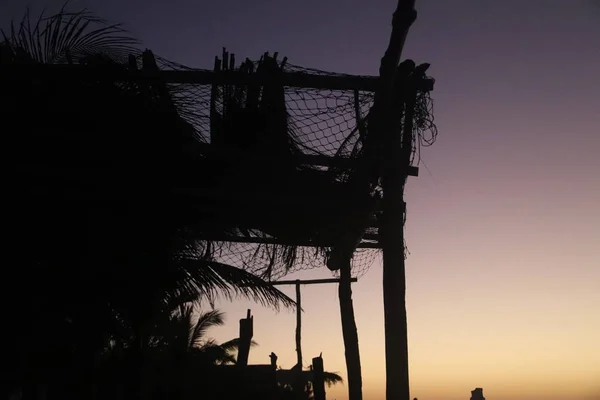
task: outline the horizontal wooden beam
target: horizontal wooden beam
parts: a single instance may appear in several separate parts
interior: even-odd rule
[[[0,74],[7,76],[17,76],[21,79],[42,78],[48,78],[62,80],[83,79],[122,80],[160,80],[164,82],[178,84],[215,85],[263,85],[269,83],[279,84],[288,87],[320,89],[325,90],[357,90],[365,92],[375,92],[378,86],[379,76],[346,75],[342,74],[318,74],[302,72],[284,72],[278,76],[241,73],[237,71],[216,71],[198,69],[182,70],[166,70],[155,72],[128,70],[120,66],[110,66],[94,67],[79,65],[61,65],[35,64],[24,66],[4,66],[0,68]],[[433,89],[433,79],[425,78],[422,85],[423,89],[428,91]]]
[[[224,71],[216,72],[208,70],[165,70],[157,72],[137,71],[131,71],[121,67],[104,66],[100,67],[91,67],[79,65],[30,65],[28,66],[5,66],[0,69],[0,73],[5,76],[14,75],[23,78],[49,78],[63,80],[81,79],[126,80],[154,80],[158,79],[168,83],[206,85],[246,85],[250,84],[263,85],[269,83],[280,84],[287,87],[306,88],[329,90],[356,90],[368,92],[374,92],[377,88],[379,77],[375,76],[342,75],[338,74],[334,75],[308,73],[302,72],[285,72],[278,76],[270,76],[242,73],[238,71]]]
[[[234,236],[226,235],[207,235],[196,239],[217,242],[241,243],[256,244],[267,244],[292,246],[309,247],[331,247],[333,243],[319,243],[313,242],[291,241],[271,237],[267,238]],[[379,249],[382,247],[378,241],[378,235],[366,234],[362,237],[369,242],[363,242],[358,244],[357,248],[364,248]]]
[[[275,164],[280,158],[274,157],[266,157],[262,154],[258,155],[247,151],[245,152],[232,149],[220,149],[208,143],[197,143],[202,155],[211,160],[229,161],[234,162],[242,158],[248,163],[259,162],[262,164],[271,161]],[[299,165],[322,166],[329,167],[333,166],[345,168],[351,168],[359,162],[359,158],[338,157],[320,154],[298,154],[293,157]]]
[[[303,285],[316,284],[320,284],[339,283],[341,279],[337,278],[328,278],[324,279],[300,280],[283,280],[264,283],[270,286],[289,285],[293,285],[298,284]],[[352,282],[356,282],[359,280],[355,277],[350,280]]]
[[[290,87],[335,90],[356,90],[368,92],[375,92],[377,88],[379,77],[375,76],[335,75],[320,75],[301,72],[283,72],[280,77],[268,76],[261,76],[257,73],[252,75],[231,71],[216,72],[203,70],[185,70],[181,71],[161,71],[162,78],[167,82],[172,83],[205,84],[230,85],[241,85],[252,84],[263,85],[267,83],[275,83]]]
[[[350,168],[356,166],[360,160],[359,158],[338,157],[319,154],[299,154],[294,157],[300,165],[329,167]],[[207,155],[211,159],[227,161],[237,161],[242,155],[249,162],[264,162],[270,159],[261,155],[254,156],[235,151],[218,151],[211,145],[207,143],[200,143],[199,146],[202,150],[203,154]],[[407,171],[407,176],[418,176],[419,170],[417,166],[408,166]],[[277,159],[273,156],[273,162]]]

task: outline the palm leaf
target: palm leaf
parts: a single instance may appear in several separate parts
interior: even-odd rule
[[[196,293],[199,297],[203,297],[213,301],[220,296],[230,300],[236,297],[246,297],[263,305],[277,308],[282,304],[286,307],[295,307],[295,302],[279,290],[268,284],[261,278],[245,270],[229,265],[205,259],[195,259],[187,258],[176,261],[185,275],[178,286],[183,290],[190,290]]]
[[[343,383],[343,379],[339,374],[332,372],[328,372],[326,371],[322,374],[324,374],[324,382],[328,385],[326,386],[330,387],[339,383]]]
[[[35,62],[47,64],[56,64],[78,62],[82,62],[91,55],[101,55],[117,62],[125,62],[130,54],[138,52],[137,46],[139,42],[129,36],[120,24],[111,24],[104,20],[95,16],[86,9],[76,12],[66,11],[66,3],[58,13],[49,17],[44,17],[43,12],[34,23],[28,9],[16,28],[14,20],[11,24],[10,33],[0,29],[5,46],[7,46],[15,53],[23,51]]]
[[[239,338],[235,338],[235,339],[230,340],[219,345],[223,348],[223,349],[229,352],[237,351],[239,348],[240,343],[240,339]],[[258,346],[258,343],[253,340],[252,339],[250,344],[251,348],[254,347]]]
[[[190,348],[196,347],[198,348],[202,347],[206,332],[212,327],[218,326],[222,326],[224,323],[224,313],[218,310],[213,310],[200,314],[195,324],[190,325],[190,336],[189,338]]]

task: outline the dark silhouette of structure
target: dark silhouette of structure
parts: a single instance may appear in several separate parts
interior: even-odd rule
[[[483,389],[481,388],[477,388],[472,391],[471,392],[471,396],[470,400],[485,400],[485,398],[483,395]]]
[[[188,68],[162,59],[148,50],[141,53],[117,26],[107,26],[91,31],[85,28],[100,22],[85,13],[61,13],[33,24],[23,23],[0,44],[0,90],[5,126],[15,131],[5,139],[10,153],[9,209],[10,257],[19,261],[13,280],[22,289],[15,298],[4,294],[2,312],[15,324],[3,346],[8,364],[14,365],[2,394],[24,389],[28,398],[63,398],[66,392],[75,399],[96,391],[100,400],[115,395],[99,382],[109,366],[119,366],[123,397],[149,399],[151,377],[179,356],[163,359],[164,328],[174,309],[202,297],[212,300],[217,292],[230,296],[238,292],[269,305],[293,305],[293,301],[266,283],[300,264],[326,265],[339,273],[339,298],[351,400],[362,399],[359,347],[351,294],[353,258],[357,249],[383,249],[387,387],[388,399],[409,400],[404,271],[404,185],[408,176],[418,175],[412,159],[428,128],[434,132],[428,95],[434,80],[425,76],[426,64],[399,63],[406,34],[415,17],[414,2],[400,0],[394,16],[392,36],[378,77],[351,76],[301,69],[266,53],[256,62],[246,60],[236,67],[235,57],[224,50],[212,71]],[[243,321],[240,365],[247,364],[251,317]],[[226,257],[238,254],[241,243],[252,247],[248,255],[232,265]],[[35,340],[38,325],[53,335],[45,341]],[[70,392],[65,376],[80,384],[78,391]],[[184,380],[170,376],[174,382],[164,382],[165,387],[178,387]],[[327,121],[336,121],[337,130],[322,127],[324,114]]]

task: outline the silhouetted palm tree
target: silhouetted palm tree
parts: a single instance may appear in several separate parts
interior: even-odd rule
[[[207,331],[211,328],[224,325],[224,314],[218,310],[213,310],[205,312],[201,312],[196,316],[194,304],[186,303],[178,306],[176,310],[172,313],[164,323],[159,323],[156,330],[156,336],[151,339],[154,346],[166,351],[171,354],[180,355],[188,355],[193,358],[195,362],[214,365],[236,364],[235,352],[239,349],[239,339],[233,339],[218,345],[215,340],[206,336]],[[257,344],[252,341],[253,346]]]
[[[280,389],[283,399],[288,399],[307,400],[314,399],[313,381],[306,381],[303,386],[303,390],[300,392],[295,391],[291,385],[284,385],[280,386]],[[338,374],[333,372],[324,371],[324,381],[328,388],[343,382],[343,378]],[[312,371],[312,365],[311,368]]]
[[[269,305],[292,304],[291,300],[250,273],[212,260],[210,243],[197,241],[189,232],[196,212],[192,200],[173,194],[173,181],[191,178],[200,182],[208,178],[201,173],[191,174],[181,154],[193,128],[179,116],[177,102],[164,84],[119,82],[103,77],[109,68],[125,71],[137,69],[136,43],[117,25],[111,25],[85,11],[70,13],[63,9],[56,15],[31,21],[29,14],[17,25],[4,32],[0,47],[0,101],[3,111],[3,129],[11,175],[9,179],[6,229],[9,246],[8,256],[15,264],[9,279],[3,281],[2,316],[13,325],[2,345],[9,371],[2,395],[20,386],[32,391],[68,376],[85,389],[93,376],[95,361],[111,341],[136,343],[142,354],[152,335],[154,317],[165,313],[174,299],[242,295]],[[57,81],[36,73],[36,65],[75,65],[97,72],[96,77]],[[152,63],[152,53],[144,52],[145,66]],[[194,231],[214,229],[209,226],[194,226]],[[45,340],[39,340],[39,327],[44,327]]]
[[[218,366],[237,363],[235,354],[239,346],[239,339],[235,339],[219,344],[207,335],[208,330],[224,324],[224,314],[217,310],[196,313],[197,309],[192,303],[184,303],[179,305],[168,315],[157,316],[152,329],[152,333],[144,350],[144,366],[143,382],[144,390],[149,393],[159,392],[170,393],[170,396],[186,396],[197,391],[199,381],[220,379]],[[115,386],[119,376],[127,375],[128,362],[136,351],[134,340],[117,343],[113,340],[105,353],[102,374],[109,386]]]

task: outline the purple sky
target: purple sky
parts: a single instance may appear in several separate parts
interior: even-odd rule
[[[429,72],[435,79],[435,115],[440,137],[434,146],[424,150],[420,176],[408,183],[408,305],[411,364],[411,395],[422,400],[466,399],[474,387],[482,387],[489,400],[597,400],[600,396],[600,182],[600,3],[589,0],[417,0],[418,20],[410,31],[404,56],[432,64]],[[149,48],[165,57],[194,67],[208,67],[224,45],[239,57],[256,58],[265,51],[278,51],[294,64],[345,73],[375,74],[391,30],[390,22],[395,0],[361,1],[324,0],[284,1],[91,0],[71,2],[74,9],[86,6],[111,21],[121,22]],[[377,264],[353,287],[363,365],[365,399],[384,399],[381,267]],[[323,352],[326,369],[345,373],[336,286],[304,287],[304,351],[307,359]],[[237,336],[237,321],[249,306],[255,315],[255,340],[262,345],[251,353],[251,363],[269,363],[268,354],[274,350],[285,369],[294,365],[294,313],[277,313],[240,302],[219,305],[229,316],[229,325],[212,332],[219,341]],[[26,4],[19,0],[7,0],[0,5],[0,24],[23,14]],[[34,14],[43,6],[56,11],[63,0],[30,1]],[[329,399],[347,399],[345,386],[329,390]],[[299,275],[306,278],[330,275],[324,270],[314,270]]]

